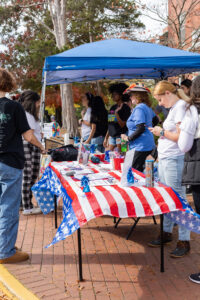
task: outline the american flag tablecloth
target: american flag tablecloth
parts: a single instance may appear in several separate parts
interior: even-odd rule
[[[110,171],[109,175],[113,176],[117,181],[116,185],[90,187],[90,192],[83,193],[82,188],[78,186],[76,180],[71,177],[62,175],[64,170],[68,164],[66,161],[61,163],[53,162],[46,170],[41,180],[32,188],[39,205],[44,213],[50,212],[54,207],[53,193],[63,198],[63,219],[53,240],[49,246],[65,238],[70,235],[90,220],[104,215],[108,215],[122,218],[133,217],[139,217],[152,216],[169,213],[166,215],[177,223],[183,225],[193,231],[200,233],[200,216],[195,213],[185,200],[180,197],[173,189],[157,182],[155,187],[144,187],[145,180],[144,175],[134,169],[134,176],[137,182],[135,186],[127,187],[121,187],[120,184],[121,171]],[[99,167],[91,163],[90,167],[96,173],[100,172]]]

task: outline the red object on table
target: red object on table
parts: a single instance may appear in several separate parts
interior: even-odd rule
[[[121,162],[122,164],[124,162],[124,158],[115,158],[113,159],[114,163],[114,169],[116,170],[120,170],[121,172]]]
[[[103,154],[94,154],[94,156],[99,158],[100,160],[100,161],[104,162],[105,158],[105,153],[101,153]]]

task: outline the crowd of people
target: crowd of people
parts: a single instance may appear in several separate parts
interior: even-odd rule
[[[79,123],[81,127],[81,136],[84,143],[89,144],[97,144],[97,149],[101,152],[108,150],[121,152],[121,144],[122,140],[128,143],[129,149],[135,149],[132,167],[140,171],[144,171],[145,160],[150,155],[158,160],[158,171],[160,181],[174,189],[182,198],[186,199],[185,187],[190,184],[196,211],[200,215],[200,175],[199,171],[200,159],[200,75],[191,82],[188,78],[182,82],[180,87],[176,84],[163,80],[157,83],[154,89],[154,96],[159,103],[153,111],[151,100],[151,93],[148,88],[134,84],[128,87],[125,83],[118,83],[110,85],[109,90],[114,104],[107,112],[103,99],[88,92],[82,96],[83,109]],[[46,152],[41,142],[41,134],[39,117],[40,97],[37,93],[30,91],[24,91],[16,101],[6,98],[6,94],[16,89],[16,83],[12,74],[4,69],[0,69],[0,209],[0,263],[14,263],[28,259],[28,254],[21,251],[15,247],[19,221],[19,210],[21,205],[25,215],[40,213],[40,208],[33,208],[31,188],[38,176],[40,163],[40,154]],[[176,258],[182,257],[190,251],[190,231],[183,226],[178,226],[178,240],[176,248],[171,252],[170,256]],[[172,234],[174,223],[164,215],[164,245],[172,242]],[[159,247],[161,243],[160,235],[154,240],[147,244],[152,247]],[[200,273],[190,275],[190,279],[195,282],[200,283]],[[154,136],[160,137],[156,146]],[[162,111],[164,120],[159,117]]]
[[[124,140],[129,144],[129,149],[135,148],[135,152],[132,167],[143,172],[145,161],[148,155],[152,155],[156,159],[158,154],[158,171],[160,181],[169,186],[179,193],[182,198],[186,199],[186,186],[190,185],[194,201],[196,212],[200,214],[200,175],[199,171],[200,157],[200,120],[199,116],[200,110],[200,76],[197,76],[193,81],[186,79],[181,82],[181,86],[164,80],[159,82],[154,89],[154,96],[158,102],[154,112],[151,107],[150,92],[147,88],[133,84],[129,87],[122,83],[111,85],[109,90],[113,100],[116,104],[111,107],[108,113],[108,122],[101,123],[105,133],[108,127],[106,135],[101,137],[101,141],[104,140],[102,148],[111,150],[116,149],[120,152],[121,146],[121,141]],[[178,258],[185,256],[190,250],[190,231],[183,226],[178,226],[178,239],[176,248],[170,254],[171,257]],[[164,215],[164,244],[169,244],[172,240],[172,234],[174,223]],[[161,242],[160,235],[155,239],[147,244],[152,247],[160,247]],[[190,279],[195,282],[200,283],[200,273],[190,275]],[[87,114],[87,127],[90,132],[91,125],[90,116]],[[158,114],[163,112],[164,121],[160,127],[161,120]],[[153,135],[159,137],[158,142],[158,146],[156,147]],[[87,138],[86,143],[92,140]]]

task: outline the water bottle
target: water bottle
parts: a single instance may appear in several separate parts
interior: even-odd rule
[[[121,152],[127,152],[127,142],[126,141],[122,139],[121,142]]]
[[[76,135],[76,137],[74,137],[74,146],[77,147],[78,147],[79,143],[79,139]]]

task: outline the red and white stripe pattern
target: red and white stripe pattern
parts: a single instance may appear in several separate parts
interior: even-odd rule
[[[162,214],[183,209],[182,204],[175,192],[170,188],[159,183],[154,187],[137,186],[125,187],[121,187],[120,184],[116,185],[90,187],[90,193],[83,193],[82,189],[76,183],[74,179],[70,177],[66,179],[60,172],[67,163],[54,163],[56,162],[50,164],[50,166],[57,175],[72,201],[72,207],[80,225],[81,226],[90,220],[97,217],[105,215],[109,215],[122,218],[133,217],[142,217]],[[133,170],[134,176],[139,181],[144,182],[144,175],[136,170]],[[121,173],[120,171],[112,171],[108,173],[120,182]],[[99,172],[98,167],[92,164],[91,166],[95,172]]]

